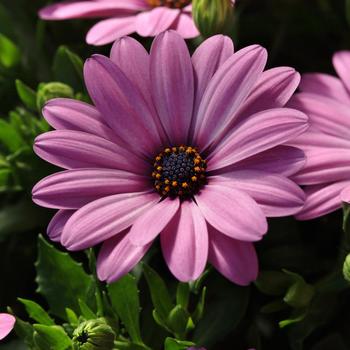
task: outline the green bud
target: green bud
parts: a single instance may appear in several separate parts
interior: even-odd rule
[[[193,10],[192,12],[193,18],[199,30],[204,37],[209,37],[216,34],[225,33],[232,27],[233,21],[233,17],[234,9],[232,0],[193,0]]]
[[[343,275],[345,280],[349,282],[350,282],[350,254],[348,254],[345,259],[343,266]]]
[[[72,98],[74,97],[74,93],[73,89],[69,86],[65,84],[58,82],[52,82],[48,83],[41,83],[38,88],[37,95],[36,103],[38,110],[41,110],[47,101],[51,99],[60,97],[65,98]]]
[[[112,350],[114,347],[115,334],[111,327],[106,323],[105,319],[100,318],[93,320],[89,320],[82,323],[74,330],[73,335],[73,346],[74,350]]]

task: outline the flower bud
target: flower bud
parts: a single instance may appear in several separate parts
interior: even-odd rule
[[[40,84],[38,89],[36,102],[38,110],[41,110],[45,103],[49,100],[55,98],[61,97],[68,98],[72,98],[74,97],[74,93],[73,89],[69,86],[65,84],[58,82],[51,82],[49,83],[44,83]]]
[[[349,282],[350,282],[350,254],[348,254],[345,259],[343,266],[343,275],[345,280]]]
[[[225,33],[232,27],[233,21],[233,5],[234,1],[230,0],[193,0],[193,8],[192,12],[193,18],[199,30],[204,37],[209,37],[216,34]]]
[[[111,327],[107,324],[103,318],[99,318],[101,319],[89,320],[82,323],[74,330],[73,335],[73,344],[74,350],[112,350],[114,347],[115,334]]]

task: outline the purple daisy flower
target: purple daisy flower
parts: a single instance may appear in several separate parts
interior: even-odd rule
[[[75,0],[73,1],[65,1],[47,6],[39,12],[39,16],[45,20],[62,20],[80,18],[102,18],[102,20],[92,27],[88,33],[86,39],[87,43],[95,45],[102,45],[110,43],[121,37],[135,32],[143,37],[154,36],[168,29],[176,30],[183,38],[193,38],[198,36],[199,32],[194,23],[192,17],[192,0],[82,0]]]
[[[342,201],[350,203],[350,160],[349,156],[350,142],[350,124],[349,120],[350,110],[350,51],[342,51],[336,53],[333,58],[333,64],[339,78],[327,74],[317,73],[311,73],[303,75],[300,87],[301,92],[293,96],[289,104],[292,108],[296,108],[306,113],[310,119],[310,129],[292,143],[303,149],[307,159],[304,168],[293,177],[295,181],[304,186],[306,197],[305,205],[296,217],[301,220],[307,220],[322,216],[341,208]]]
[[[50,100],[43,110],[44,117],[56,130],[40,135],[35,141],[34,150],[41,158],[66,170],[43,179],[33,188],[33,200],[41,206],[60,209],[48,227],[48,234],[53,240],[60,241],[68,250],[80,250],[103,243],[97,262],[98,275],[101,280],[114,281],[129,271],[140,261],[159,234],[163,255],[170,270],[181,281],[194,280],[200,276],[208,261],[230,280],[245,286],[257,277],[258,263],[253,243],[260,240],[267,230],[267,217],[293,215],[303,206],[304,192],[289,177],[301,168],[305,162],[303,152],[296,148],[282,145],[305,131],[308,127],[307,116],[299,111],[283,107],[291,97],[299,82],[299,75],[292,68],[282,67],[264,71],[267,58],[266,49],[256,45],[247,47],[235,53],[231,39],[219,35],[206,40],[191,57],[184,40],[175,31],[161,33],[154,41],[149,55],[135,39],[125,37],[114,43],[110,58],[96,54],[85,63],[84,72],[86,85],[95,106],[68,99]]]

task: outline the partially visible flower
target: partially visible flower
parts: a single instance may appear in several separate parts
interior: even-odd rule
[[[0,340],[4,339],[12,330],[14,327],[16,321],[15,317],[9,314],[4,313],[0,313]]]
[[[65,1],[48,6],[44,8],[39,12],[39,16],[45,20],[62,20],[80,18],[102,18],[102,20],[92,27],[88,33],[86,39],[87,43],[95,45],[102,45],[110,43],[121,37],[135,32],[141,36],[147,37],[156,35],[168,29],[176,30],[184,39],[193,38],[200,35],[192,19],[191,13],[192,9],[191,0],[81,0],[74,0],[72,1]]]
[[[290,102],[288,106],[301,110],[309,116],[310,126],[309,130],[297,139],[292,145],[302,148],[306,155],[306,166],[292,178],[305,188],[306,196],[305,206],[296,217],[301,220],[307,220],[322,216],[341,208],[342,201],[350,203],[350,51],[342,51],[336,53],[333,58],[333,64],[339,78],[327,74],[313,73],[303,75],[300,87],[301,92],[295,95]]]
[[[40,181],[33,189],[33,201],[42,206],[59,209],[48,228],[49,236],[71,250],[81,250],[103,242],[97,261],[98,276],[101,280],[114,281],[132,269],[141,259],[159,234],[163,255],[172,273],[181,281],[195,280],[202,274],[209,260],[224,276],[240,285],[246,285],[257,278],[258,264],[253,242],[260,240],[267,231],[267,217],[294,215],[303,205],[304,193],[289,177],[304,165],[304,155],[299,149],[283,145],[308,129],[307,116],[299,111],[283,107],[295,90],[299,82],[299,75],[292,68],[282,67],[264,71],[267,58],[266,50],[256,44],[234,53],[232,41],[227,37],[219,35],[206,40],[191,57],[185,42],[175,31],[161,33],[154,41],[150,54],[135,40],[127,37],[115,42],[110,58],[96,54],[86,62],[84,72],[86,85],[95,107],[81,102],[67,99],[54,99],[45,106],[43,114],[48,122],[57,130],[40,135],[35,142],[34,151],[44,159],[67,170],[50,176]]]
[[[74,350],[110,350],[114,349],[115,332],[111,328],[102,317],[101,319],[89,320],[82,323],[74,330],[73,335],[73,346]]]

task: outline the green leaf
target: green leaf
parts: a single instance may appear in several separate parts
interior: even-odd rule
[[[14,340],[7,344],[4,344],[0,346],[0,350],[28,350],[28,347],[22,341],[18,340]]]
[[[66,318],[66,313],[65,309],[68,307],[78,314],[80,311],[78,299],[86,300],[88,294],[94,286],[93,278],[86,274],[81,265],[72,259],[69,254],[60,252],[44,240],[40,234],[38,241],[38,260],[36,264],[38,289],[38,292],[46,298],[49,304],[52,313],[64,319]]]
[[[17,317],[16,316],[16,321],[14,329],[19,338],[23,339],[26,344],[31,348],[33,345],[33,338],[34,330],[33,326],[29,323],[24,321]]]
[[[197,345],[193,343],[188,341],[182,341],[171,338],[166,338],[165,343],[165,350],[185,350],[192,346],[193,346]]]
[[[82,316],[87,320],[94,319],[98,318],[97,317],[97,316],[89,307],[82,299],[80,299],[78,300],[81,311]]]
[[[258,278],[255,282],[256,287],[263,293],[267,295],[274,296],[278,296],[283,295],[291,284],[291,277],[285,273],[280,271],[260,271]]]
[[[12,127],[9,123],[2,119],[0,119],[0,141],[3,145],[7,147],[10,152],[15,152],[25,144],[21,136],[16,129]]]
[[[17,92],[21,100],[26,107],[34,111],[36,111],[37,110],[36,105],[36,101],[37,95],[35,91],[21,81],[22,80],[17,79],[16,82],[16,86]]]
[[[41,324],[51,326],[49,325],[54,325],[55,323],[51,317],[48,314],[40,305],[33,301],[26,299],[18,298],[18,299],[25,307],[27,312],[32,319]]]
[[[55,80],[63,82],[73,87],[75,89],[73,90],[84,91],[83,82],[83,60],[77,55],[64,46],[60,46],[57,51],[54,59],[53,68],[54,76]]]
[[[45,343],[49,346],[44,350],[65,350],[72,346],[72,342],[68,335],[67,335],[62,327],[58,326],[48,326],[44,325],[34,324],[34,328],[37,333],[40,337],[43,343]],[[36,344],[38,339],[35,339]]]
[[[164,282],[161,278],[152,268],[145,264],[144,265],[144,274],[148,284],[150,291],[153,304],[158,315],[161,319],[166,320],[169,314],[174,307],[175,306],[172,302],[167,288]]]
[[[121,320],[125,326],[133,342],[142,343],[139,321],[140,308],[139,301],[138,290],[136,280],[132,275],[128,274],[120,279],[116,282],[107,286],[108,291],[111,302],[113,307]]]
[[[0,169],[0,192],[3,191],[5,191],[8,187],[9,182],[12,173],[10,169]]]
[[[70,324],[76,326],[77,324],[78,326],[79,320],[75,312],[69,308],[65,308],[67,317],[66,318],[67,320]]]
[[[200,298],[198,302],[194,313],[193,314],[193,321],[196,323],[200,321],[202,319],[204,312],[205,305],[206,295],[207,288],[205,286],[202,290],[202,292]]]
[[[188,283],[181,283],[181,282],[178,284],[176,296],[177,304],[181,305],[185,310],[186,308],[187,310],[189,301],[190,293],[190,288]]]
[[[8,38],[4,35],[0,33],[0,64],[1,64],[6,68],[10,68],[18,64],[20,60],[21,56],[21,54],[19,50],[15,44]]]
[[[181,339],[185,338],[186,334],[186,331],[189,320],[189,315],[187,311],[180,305],[176,305],[170,312],[167,318],[167,323],[168,327],[172,330],[172,333],[177,336],[176,337]]]
[[[115,341],[115,345],[116,349],[121,350],[150,350],[150,348],[143,344],[134,344],[136,343],[127,342]]]

